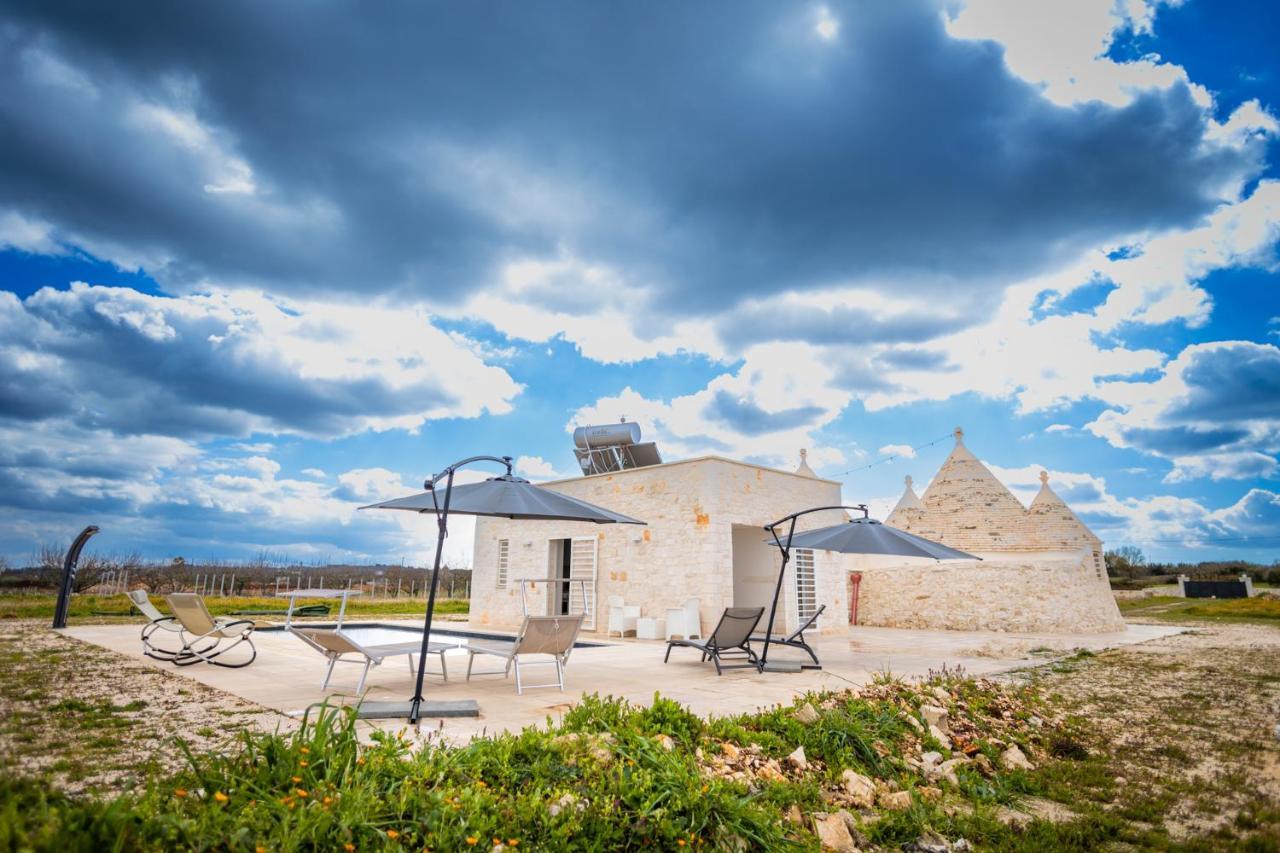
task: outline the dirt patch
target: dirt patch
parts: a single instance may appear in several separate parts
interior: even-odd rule
[[[198,752],[223,746],[248,727],[288,729],[294,722],[269,709],[146,664],[134,659],[51,631],[46,625],[29,621],[0,622],[0,759],[0,769],[49,778],[60,788],[71,791],[128,789],[149,772],[171,770],[186,761],[176,742],[181,736]]]
[[[1065,709],[1085,722],[1095,753],[1104,757],[1113,793],[1107,806],[1136,821],[1162,822],[1171,837],[1180,840],[1226,832],[1255,820],[1258,803],[1280,803],[1280,740],[1275,729],[1280,719],[1280,630],[1267,626],[1214,624],[1186,633],[1071,660],[1069,665],[1041,668],[1033,678],[1061,700]]]

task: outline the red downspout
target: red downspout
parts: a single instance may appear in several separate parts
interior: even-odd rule
[[[850,572],[848,576],[849,608],[849,625],[857,625],[858,603],[859,589],[862,578],[862,572]]]

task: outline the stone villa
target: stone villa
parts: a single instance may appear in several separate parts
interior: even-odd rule
[[[840,482],[818,478],[803,459],[794,473],[711,455],[609,471],[544,484],[560,492],[646,521],[646,526],[477,518],[471,608],[474,625],[517,626],[525,613],[587,612],[586,630],[604,633],[608,597],[619,596],[646,616],[660,617],[689,598],[698,599],[703,632],[710,631],[724,607],[769,605],[780,559],[762,525],[805,507],[843,504]],[[797,550],[789,567],[778,617],[788,627],[826,605],[819,627],[825,632],[843,631],[855,620],[861,625],[1023,631],[1104,632],[1123,628],[1101,564],[1101,543],[1045,483],[1030,508],[1025,508],[966,447],[958,429],[955,448],[921,498],[910,486],[886,523],[975,554],[983,560],[942,562]],[[806,516],[802,530],[844,521],[842,510]],[[568,580],[572,583],[527,582],[533,579]]]

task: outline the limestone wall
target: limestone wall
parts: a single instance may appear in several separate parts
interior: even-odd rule
[[[474,624],[507,627],[518,625],[522,616],[520,596],[514,578],[548,576],[548,540],[592,535],[598,543],[597,631],[605,631],[605,607],[609,595],[622,595],[628,604],[640,605],[644,616],[659,616],[691,597],[699,598],[704,631],[710,631],[725,606],[733,604],[733,525],[760,527],[800,508],[840,503],[840,483],[709,457],[617,473],[575,478],[548,484],[550,488],[647,522],[647,527],[480,518],[476,521],[471,611]],[[496,586],[497,542],[505,538],[509,543],[508,588],[500,589]],[[836,523],[842,516],[837,512],[809,516],[801,530]],[[531,611],[545,612],[544,585],[531,597]],[[790,609],[789,598],[780,612],[783,624]]]
[[[896,627],[965,630],[999,630],[1017,632],[1053,632],[1100,633],[1123,630],[1124,624],[1105,578],[1099,579],[1081,561],[1091,555],[1080,553],[1073,558],[997,560],[978,562],[946,562],[915,566],[863,567],[859,598],[859,624]]]

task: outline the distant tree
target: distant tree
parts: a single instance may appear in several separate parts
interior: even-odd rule
[[[1126,545],[1115,549],[1113,553],[1126,560],[1132,566],[1145,566],[1147,562],[1146,558],[1142,550],[1136,546]]]
[[[1145,568],[1145,558],[1140,549],[1133,546],[1124,546],[1104,553],[1104,560],[1108,574],[1114,577],[1131,579],[1143,576],[1146,572]]]

